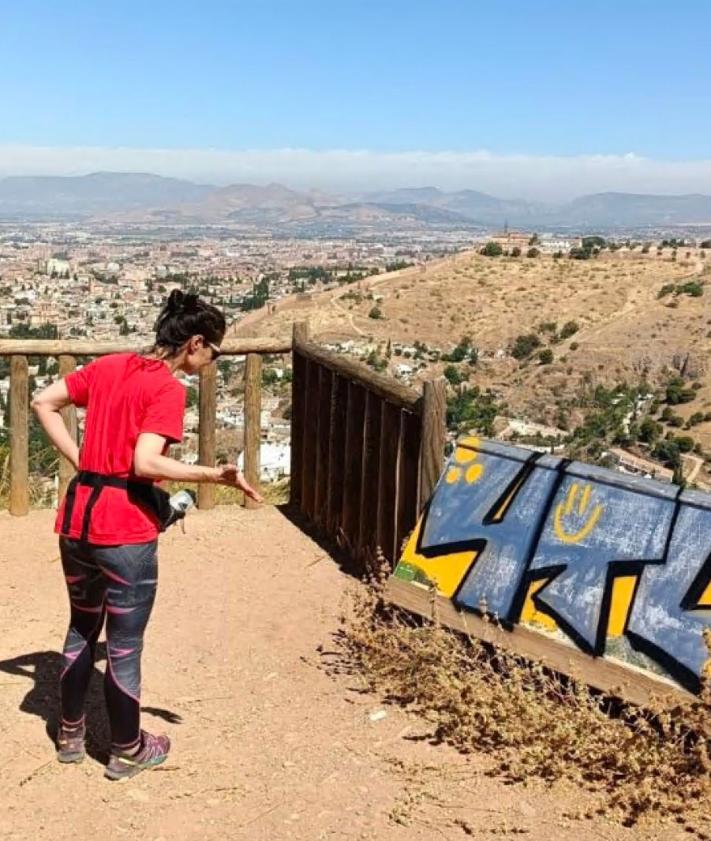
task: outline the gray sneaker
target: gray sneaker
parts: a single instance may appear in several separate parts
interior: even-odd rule
[[[112,780],[126,779],[134,776],[142,771],[163,763],[167,757],[170,747],[170,740],[166,735],[155,736],[141,729],[141,746],[137,754],[129,755],[118,752],[112,752],[109,762],[105,771],[105,777]]]
[[[61,724],[58,731],[56,743],[57,749],[57,758],[59,762],[67,764],[70,763],[78,763],[84,760],[86,754],[85,747],[85,739],[86,733],[85,724],[83,723],[78,727],[68,728]]]

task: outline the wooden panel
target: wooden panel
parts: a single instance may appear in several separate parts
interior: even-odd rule
[[[420,429],[421,419],[412,413],[403,410],[401,414],[400,445],[399,454],[396,525],[396,557],[400,554],[403,542],[415,525],[418,517],[419,465],[421,433]]]
[[[307,359],[304,395],[304,425],[302,455],[301,510],[310,519],[314,519],[316,453],[316,439],[319,391],[319,365]]]
[[[76,472],[73,465],[60,453],[59,460],[59,471],[58,504],[62,501],[69,483]],[[78,442],[78,426],[76,408],[71,404],[60,411],[65,424],[73,440]],[[76,369],[76,359],[71,355],[59,355],[58,362],[59,376],[63,378]]]
[[[258,354],[250,353],[246,358],[244,377],[245,388],[244,395],[244,474],[247,481],[254,489],[259,489],[260,479],[261,410],[261,390],[262,358]],[[260,504],[245,495],[244,500],[245,507],[249,509],[258,508]]]
[[[420,459],[420,472],[417,512],[422,509],[428,500],[439,478],[443,467],[446,438],[446,386],[444,378],[425,382],[423,387],[422,428]]]
[[[342,532],[353,552],[355,551],[359,537],[359,522],[362,472],[363,430],[366,392],[362,387],[350,381],[348,387],[348,400],[343,485]]]
[[[11,359],[10,368],[10,489],[9,510],[10,514],[18,516],[26,515],[29,510],[29,480],[28,411],[29,396],[28,391],[28,361],[26,356],[15,356]]]
[[[329,453],[326,528],[328,534],[335,537],[342,522],[344,467],[348,401],[348,382],[342,377],[334,373],[332,381],[329,429]]]
[[[199,447],[198,460],[201,465],[215,466],[215,432],[216,410],[216,365],[213,363],[201,369],[199,373]],[[202,509],[211,509],[215,503],[215,486],[211,483],[200,483],[198,487],[198,507]]]
[[[398,475],[398,456],[400,444],[400,409],[383,400],[382,405],[380,451],[379,460],[377,530],[377,544],[392,567],[399,556],[395,546],[395,530]]]
[[[449,599],[438,595],[433,598],[426,588],[393,577],[387,582],[386,597],[390,602],[412,612],[431,619],[434,613],[440,623],[459,632],[477,638],[534,661],[539,661],[552,670],[573,677],[598,690],[636,704],[645,705],[657,699],[667,706],[673,707],[685,701],[692,701],[696,697],[664,679],[605,658],[592,658],[572,646],[520,625],[509,631],[472,613],[458,611]]]
[[[343,355],[326,350],[313,343],[296,340],[294,346],[305,357],[338,373],[350,380],[357,383],[382,398],[414,411],[419,411],[422,400],[422,396],[415,390],[402,384],[390,377],[375,372],[365,364]]]
[[[369,390],[366,395],[362,466],[362,479],[360,505],[358,551],[359,555],[374,557],[377,538],[377,521],[379,490],[379,471],[382,399]]]
[[[0,339],[0,355],[46,355],[57,356],[66,354],[76,356],[100,356],[115,353],[137,352],[135,342],[115,343],[65,339],[56,340]],[[292,347],[291,339],[257,338],[226,338],[221,345],[222,355],[241,355],[251,353],[267,354],[272,353],[288,353]]]
[[[315,519],[320,525],[325,526],[327,519],[327,503],[329,464],[330,430],[330,418],[333,381],[336,375],[327,368],[319,367],[319,383],[317,421],[315,433],[317,438],[316,447],[315,503]]]
[[[292,354],[291,425],[290,448],[290,505],[299,508],[301,504],[302,463],[304,428],[306,361],[301,354],[294,350]],[[303,322],[293,324],[293,337],[305,340],[308,334],[308,326]]]

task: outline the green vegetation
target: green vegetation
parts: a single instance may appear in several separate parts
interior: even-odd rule
[[[385,267],[385,272],[391,272],[400,270],[414,266],[415,264],[414,262],[403,260],[402,259],[393,262],[387,263]]]
[[[591,236],[582,238],[581,245],[582,246],[571,248],[568,256],[573,259],[588,259],[599,254],[600,250],[606,246],[606,242],[604,238],[597,236]]]
[[[22,323],[16,323],[11,326],[9,333],[9,338],[18,339],[58,339],[58,330],[56,325],[48,323],[36,327],[32,327]]]
[[[269,277],[264,277],[259,281],[253,283],[251,292],[244,296],[240,304],[240,310],[247,311],[258,309],[264,306],[269,299]]]
[[[535,334],[531,334],[519,335],[516,339],[511,349],[511,355],[518,360],[524,360],[530,357],[532,353],[540,347],[542,343],[539,337]]]
[[[451,396],[447,402],[447,425],[450,430],[459,431],[473,429],[488,437],[493,436],[494,432],[493,426],[496,415],[502,413],[505,408],[505,404],[498,404],[494,395],[491,391],[482,392],[477,386],[470,388],[463,389],[461,393]]]
[[[368,365],[376,371],[380,373],[386,370],[387,366],[387,360],[379,355],[379,354],[376,350],[372,350],[369,354],[365,361],[367,365]]]
[[[481,255],[489,257],[497,257],[503,255],[503,250],[501,245],[492,241],[488,241],[483,247],[480,251]]]
[[[703,283],[696,280],[692,280],[682,284],[668,283],[663,285],[657,294],[657,299],[661,299],[673,293],[676,297],[683,294],[693,297],[701,297],[703,294]]]
[[[548,365],[553,363],[554,357],[553,351],[549,348],[545,348],[539,352],[538,357],[541,365]]]
[[[465,335],[460,340],[457,346],[450,352],[446,352],[441,355],[442,361],[457,363],[467,361],[473,364],[477,364],[479,352],[477,348],[473,346],[470,337]]]
[[[454,386],[461,384],[464,380],[463,376],[455,365],[449,364],[444,368],[443,374],[450,384]]]
[[[527,253],[527,257],[530,258],[536,258],[540,256],[540,250],[534,247],[532,247],[528,249]]]
[[[557,338],[562,341],[574,335],[579,330],[579,326],[576,322],[571,320],[565,323],[562,328]]]
[[[665,395],[665,402],[669,405],[676,405],[689,402],[695,399],[696,392],[692,387],[687,387],[682,377],[678,376],[671,379],[667,385]]]
[[[374,305],[370,310],[368,314],[368,317],[375,320],[379,320],[384,318],[382,311],[378,305]]]

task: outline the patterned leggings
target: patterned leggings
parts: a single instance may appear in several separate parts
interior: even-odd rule
[[[140,737],[140,663],[144,634],[155,598],[157,582],[157,542],[112,546],[100,546],[60,537],[59,546],[71,607],[71,620],[64,647],[64,666],[60,679],[62,723],[68,727],[83,721],[85,700],[94,664],[96,644],[106,617],[107,660],[104,687],[114,747],[124,749],[135,746]]]

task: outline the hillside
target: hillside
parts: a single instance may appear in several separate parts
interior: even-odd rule
[[[646,379],[655,388],[665,384],[674,373],[682,373],[690,385],[699,381],[693,400],[670,408],[683,419],[711,410],[711,377],[706,365],[709,348],[710,288],[698,297],[670,292],[658,297],[663,286],[687,283],[690,278],[703,282],[710,268],[695,251],[676,263],[668,250],[661,255],[620,251],[587,261],[541,257],[537,259],[486,258],[469,252],[431,266],[404,270],[346,287],[280,301],[274,312],[252,314],[235,328],[240,335],[287,335],[294,319],[309,319],[315,338],[326,343],[354,339],[363,344],[371,343],[384,357],[388,342],[410,346],[416,342],[448,352],[466,335],[480,352],[477,365],[459,365],[460,376],[469,384],[492,389],[508,406],[507,414],[550,425],[557,423],[562,409],[569,414],[569,429],[582,421],[585,413],[576,406],[583,392],[593,393],[596,386],[637,385]],[[533,333],[541,343],[528,360],[518,361],[509,352],[517,337]],[[711,449],[711,422],[702,422],[689,433],[706,449]],[[414,378],[443,372],[445,363],[431,363]],[[552,364],[540,364],[537,353],[548,346],[553,354]],[[578,330],[566,338],[560,338],[563,326],[573,321]],[[407,360],[394,354],[390,360],[390,371]],[[368,317],[377,304],[382,318]]]

